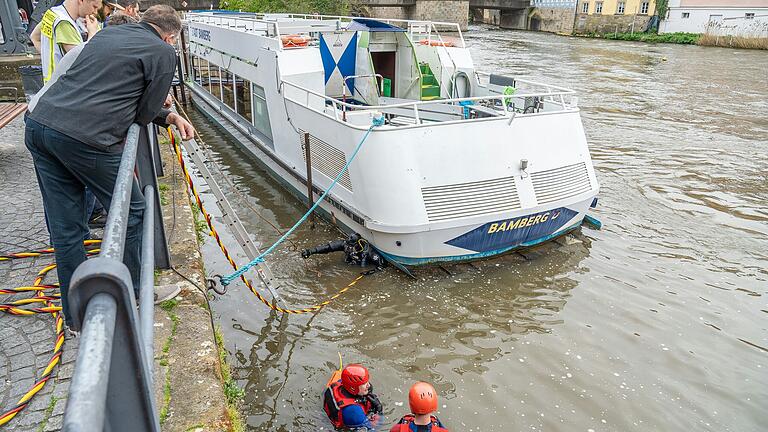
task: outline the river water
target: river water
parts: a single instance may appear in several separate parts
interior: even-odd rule
[[[441,395],[439,417],[452,431],[765,431],[768,421],[768,54],[758,51],[605,41],[475,27],[465,34],[478,69],[541,79],[576,89],[601,189],[596,216],[605,224],[601,231],[586,228],[538,251],[443,269],[419,270],[415,281],[392,269],[367,277],[320,313],[284,316],[271,313],[239,283],[212,303],[223,327],[234,375],[246,392],[242,408],[250,430],[289,431],[329,430],[319,396],[341,352],[346,362],[362,362],[371,369],[373,385],[386,407],[386,429],[407,410],[407,389],[416,379],[433,382]],[[268,245],[279,236],[266,221],[286,230],[306,209],[198,115],[197,125],[230,182],[223,184],[249,231]],[[338,238],[334,229],[322,224],[313,231],[305,226],[269,261],[290,306],[304,306],[325,298],[354,278],[360,270],[344,266],[341,256],[321,256],[302,261],[297,250]],[[209,238],[204,249],[208,273],[227,273],[228,267]]]

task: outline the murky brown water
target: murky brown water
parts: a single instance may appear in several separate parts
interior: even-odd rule
[[[759,431],[768,428],[768,77],[768,56],[766,52],[590,40],[476,27],[466,35],[479,68],[535,77],[580,90],[580,105],[602,191],[596,215],[605,223],[603,231],[586,230],[525,259],[515,256],[448,268],[453,273],[419,270],[416,282],[391,269],[367,278],[321,313],[298,316],[273,315],[239,284],[213,304],[223,326],[236,378],[246,391],[244,410],[250,430],[309,431],[330,429],[321,409],[320,393],[341,351],[346,362],[362,362],[371,368],[376,389],[385,405],[388,426],[407,410],[406,390],[415,379],[434,382],[441,395],[440,419],[453,431]],[[305,209],[213,129],[197,121],[221,165],[248,198],[230,194],[250,232],[270,245],[278,235],[253,212],[287,229]],[[303,306],[324,298],[356,276],[358,270],[344,266],[339,255],[303,260],[287,246],[269,260],[291,305]],[[327,225],[313,232],[303,227],[294,238],[299,249],[338,237]],[[228,269],[210,241],[206,247],[208,273],[228,273]]]

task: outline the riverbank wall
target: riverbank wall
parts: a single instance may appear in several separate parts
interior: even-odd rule
[[[225,390],[228,367],[219,354],[219,346],[216,339],[216,326],[207,301],[205,275],[199,244],[199,227],[195,216],[196,208],[190,204],[185,181],[165,131],[160,131],[160,151],[163,162],[164,176],[158,179],[166,236],[168,240],[172,266],[170,270],[156,271],[156,286],[177,285],[182,291],[175,299],[162,303],[155,310],[155,388],[156,404],[164,432],[209,431],[241,430],[239,414],[231,408]]]

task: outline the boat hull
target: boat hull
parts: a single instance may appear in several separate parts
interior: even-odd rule
[[[388,261],[405,266],[415,266],[439,263],[469,261],[505,254],[514,250],[533,246],[553,239],[575,229],[580,225],[597,193],[597,188],[583,194],[545,206],[541,206],[484,216],[481,220],[470,218],[464,223],[457,221],[447,224],[434,224],[430,227],[382,225],[364,217],[358,210],[346,205],[344,197],[330,197],[330,201],[321,203],[318,212],[346,233],[359,233],[371,243]],[[195,106],[210,119],[230,134],[237,144],[256,159],[263,168],[299,200],[306,201],[306,182],[300,173],[280,161],[278,157],[270,152],[270,147],[262,143],[245,128],[222,106],[209,98],[193,86],[192,90],[197,96]],[[316,188],[316,193],[321,193],[322,189]]]

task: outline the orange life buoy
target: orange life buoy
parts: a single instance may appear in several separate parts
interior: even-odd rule
[[[307,46],[310,40],[309,37],[296,34],[289,35],[283,36],[282,35],[281,40],[284,47],[303,47]]]
[[[419,42],[421,45],[438,46],[448,47],[452,47],[454,46],[453,42],[449,41],[445,41],[441,42],[440,40],[426,40],[426,39]]]

